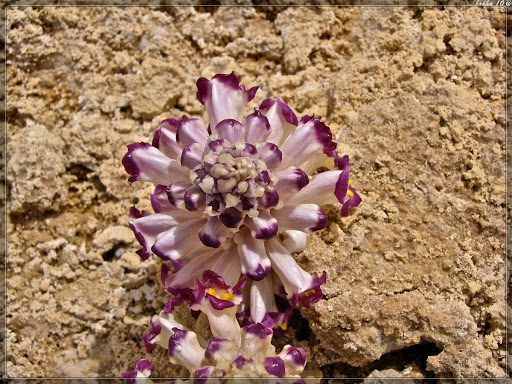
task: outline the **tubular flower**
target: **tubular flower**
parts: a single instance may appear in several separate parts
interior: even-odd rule
[[[152,330],[144,337],[143,342],[148,352],[151,352],[156,344],[168,349],[171,363],[184,365],[196,379],[228,377],[297,377],[303,370],[307,360],[304,350],[288,345],[277,355],[271,340],[273,333],[272,329],[261,323],[249,324],[241,328],[236,319],[237,308],[242,299],[241,291],[246,281],[242,280],[233,287],[227,285],[222,277],[209,270],[203,273],[202,283],[198,282],[194,291],[183,296],[178,295],[169,301],[160,314],[151,319]],[[174,308],[186,300],[192,309],[198,310],[206,314],[214,337],[207,341],[182,325],[175,317]],[[136,370],[123,373],[123,377],[132,378],[150,375],[145,365],[137,363]]]
[[[361,199],[351,187],[348,156],[338,157],[330,129],[318,117],[304,116],[299,120],[288,106],[280,99],[267,99],[251,114],[244,117],[244,107],[255,95],[257,87],[247,90],[233,73],[229,75],[219,74],[210,79],[200,78],[197,82],[197,98],[205,107],[209,117],[208,128],[199,120],[183,116],[180,120],[169,119],[161,121],[152,142],[130,144],[122,162],[132,181],[144,181],[156,184],[151,200],[155,215],[132,208],[130,225],[142,247],[137,253],[145,260],[153,253],[163,259],[162,282],[169,292],[185,287],[192,289],[203,271],[209,269],[224,276],[227,284],[234,284],[242,274],[251,279],[251,301],[261,300],[278,287],[283,289],[292,304],[314,302],[322,296],[320,286],[325,280],[325,276],[310,275],[298,266],[290,254],[304,250],[308,233],[325,228],[328,220],[320,205],[340,203],[342,215],[347,215],[350,208],[358,205]],[[336,169],[310,176],[327,158],[333,158]],[[273,298],[265,301],[265,307],[273,307]],[[261,311],[256,318],[261,322],[264,316]]]

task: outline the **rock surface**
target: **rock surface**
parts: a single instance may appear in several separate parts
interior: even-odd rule
[[[412,382],[423,377],[501,377],[506,375],[505,324],[505,33],[505,12],[499,8],[467,7],[428,8],[272,7],[12,7],[7,8],[7,320],[7,374],[12,377],[115,377],[146,355],[139,341],[148,328],[148,319],[162,308],[166,296],[159,286],[157,258],[142,262],[134,252],[138,247],[127,226],[129,206],[147,209],[150,186],[129,183],[120,162],[128,143],[149,140],[160,120],[185,114],[201,118],[202,107],[195,98],[195,79],[235,71],[243,84],[261,86],[251,107],[268,97],[282,97],[298,115],[320,114],[337,137],[339,153],[351,156],[351,174],[364,202],[346,218],[339,218],[339,207],[327,208],[330,224],[326,230],[315,233],[297,259],[307,271],[327,271],[324,301],[296,312],[284,341],[305,348],[309,357],[307,376],[366,378],[364,383],[380,383],[379,378],[403,377]],[[156,349],[150,359],[157,368],[153,376],[185,376],[187,371],[170,365],[163,350]],[[190,324],[199,332],[204,332],[204,321]]]

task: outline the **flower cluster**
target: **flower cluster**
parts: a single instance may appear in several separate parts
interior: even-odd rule
[[[130,226],[142,248],[137,252],[144,261],[153,253],[162,259],[161,278],[163,286],[173,297],[160,315],[151,320],[153,330],[144,337],[144,344],[149,352],[158,344],[169,349],[171,361],[185,365],[195,377],[254,376],[290,376],[302,371],[305,356],[302,350],[288,346],[277,356],[270,341],[274,331],[284,330],[293,307],[316,302],[322,297],[321,285],[325,282],[326,274],[308,273],[297,264],[292,254],[305,249],[307,234],[326,228],[327,220],[321,205],[341,203],[341,216],[346,216],[350,208],[359,205],[361,199],[351,187],[348,156],[339,157],[329,128],[317,117],[305,115],[299,120],[290,108],[280,99],[266,99],[250,114],[244,117],[244,106],[254,98],[258,86],[247,90],[233,73],[229,75],[218,74],[210,80],[201,77],[197,82],[197,98],[205,107],[209,117],[208,127],[201,120],[183,116],[179,120],[167,119],[160,123],[151,143],[131,143],[122,162],[132,182],[143,181],[156,184],[151,199],[154,214],[132,208]],[[173,307],[187,301],[192,310],[206,313],[214,338],[206,343],[174,321]],[[140,360],[134,371],[126,373],[131,378],[146,377],[152,366],[145,360]],[[274,294],[285,294],[290,304],[288,311],[278,312]],[[335,169],[311,175],[330,159]]]

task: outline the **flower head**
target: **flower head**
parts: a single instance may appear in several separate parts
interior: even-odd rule
[[[350,208],[358,205],[362,201],[350,185],[348,156],[338,157],[330,129],[318,117],[304,116],[299,120],[290,108],[280,99],[267,99],[252,113],[244,117],[244,107],[255,95],[257,86],[247,90],[232,72],[228,75],[218,74],[210,80],[201,77],[197,82],[197,98],[206,108],[209,118],[208,127],[200,120],[183,116],[178,120],[168,119],[161,122],[151,143],[131,143],[122,162],[130,176],[129,182],[145,181],[157,184],[150,200],[156,213],[151,215],[132,208],[130,225],[142,247],[137,253],[145,260],[153,253],[170,264],[162,267],[162,281],[169,292],[185,287],[192,289],[204,270],[210,269],[224,276],[228,284],[234,284],[242,273],[253,281],[251,290],[263,297],[282,287],[291,303],[316,302],[322,295],[320,287],[326,276],[310,275],[298,266],[290,253],[303,251],[309,233],[325,228],[328,220],[320,205],[342,203],[342,215],[347,215]],[[329,158],[334,159],[335,169],[311,176],[317,168]],[[265,307],[276,306],[266,298]],[[258,322],[265,317],[258,313]]]

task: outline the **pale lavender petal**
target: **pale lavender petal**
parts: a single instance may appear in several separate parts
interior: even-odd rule
[[[206,107],[209,117],[211,127],[215,127],[221,121],[227,119],[233,119],[242,122],[244,106],[248,102],[254,97],[257,87],[254,87],[246,92],[245,87],[239,85],[239,81],[234,72],[229,75],[219,74],[214,76],[211,81],[204,78],[198,79],[197,84],[198,91],[197,96],[198,100]]]
[[[153,192],[150,196],[151,204],[155,212],[158,213],[165,211],[176,210],[176,207],[170,204],[167,194],[166,190],[167,186],[157,185]]]
[[[220,139],[224,139],[229,141],[230,143],[234,143],[243,141],[245,136],[245,130],[240,122],[232,119],[221,120],[215,127],[215,130],[218,134]]]
[[[264,115],[267,117],[271,127],[271,133],[267,140],[268,141],[280,145],[288,137],[290,133],[294,131],[298,123],[298,119],[290,108],[280,99],[265,99],[257,109]]]
[[[186,167],[192,170],[200,164],[203,158],[203,154],[204,146],[202,146],[198,143],[192,143],[183,149],[181,157],[181,165]]]
[[[245,141],[251,143],[260,143],[265,142],[271,131],[270,123],[266,117],[259,111],[255,111],[254,113],[249,115],[245,117],[243,121],[243,125],[245,128]]]
[[[204,224],[204,219],[197,219],[180,224],[161,234],[157,237],[155,243],[152,248],[153,253],[165,260],[177,260],[188,253],[196,250],[202,246],[202,244],[197,236],[198,231]]]
[[[307,233],[302,231],[296,230],[286,230],[282,233],[283,241],[283,245],[292,253],[297,252],[301,252],[305,249],[307,242],[307,237],[308,237]]]
[[[255,239],[266,240],[270,239],[276,235],[278,231],[278,220],[271,216],[269,212],[261,210],[257,218],[251,218],[247,216],[244,222],[247,227],[251,230],[251,234]]]
[[[299,205],[286,205],[272,213],[279,224],[280,231],[289,230],[298,230],[306,232],[312,232],[326,228],[327,220],[325,213],[318,205],[312,204],[303,204]]]
[[[184,264],[183,268],[176,272],[172,272],[167,268],[162,270],[161,278],[163,286],[171,291],[178,288],[187,288],[194,289],[196,280],[201,278],[203,271],[210,269],[213,264],[219,259],[223,251],[213,250],[211,252],[209,248],[203,249],[192,252],[196,255],[189,261]],[[209,252],[205,252],[206,249]]]
[[[199,232],[199,238],[203,244],[209,247],[218,248],[226,239],[231,233],[217,217],[209,217],[207,222]]]
[[[218,257],[213,265],[210,269],[220,275],[222,275],[227,285],[234,286],[239,280],[241,273],[241,264],[236,245],[233,245],[225,251],[223,253],[220,257]]]
[[[171,363],[183,365],[190,371],[200,369],[205,350],[200,345],[197,339],[197,335],[193,332],[180,329],[176,327],[172,329],[174,333],[169,340],[169,345],[168,349]]]
[[[156,148],[147,143],[136,143],[128,145],[128,153],[123,157],[122,162],[127,173],[131,175],[129,182],[142,181],[147,181],[159,184],[168,185],[174,180],[188,180],[188,174],[176,160],[171,159],[166,156]]]
[[[262,197],[258,199],[259,203],[263,205],[263,207],[267,209],[270,208],[277,206],[279,202],[279,195],[276,189],[274,188],[267,188],[267,189]]]
[[[260,159],[264,161],[269,169],[274,169],[278,168],[281,164],[282,158],[282,153],[278,146],[273,143],[267,142],[258,150]]]
[[[153,139],[152,145],[160,150],[164,154],[168,157],[172,159],[177,159],[181,152],[182,148],[176,141],[176,132],[178,127],[179,121],[172,119],[167,119],[160,122]]]
[[[185,201],[185,193],[191,185],[190,183],[181,181],[175,181],[169,185],[166,189],[167,198],[171,205],[181,210],[186,210]]]
[[[239,232],[239,233],[236,239],[238,247],[238,251],[241,259],[242,273],[253,280],[261,280],[269,273],[271,266],[270,259],[267,257],[263,240],[258,240],[251,236],[250,232],[243,227]]]
[[[194,186],[187,189],[184,195],[184,201],[186,209],[190,211],[196,211],[199,209],[204,207],[206,199],[205,193],[202,190],[202,189],[196,186]]]
[[[314,175],[307,186],[306,186],[294,195],[293,199],[293,203],[296,204],[311,203],[319,205],[335,204],[339,202],[338,198],[337,195],[343,198],[346,194],[346,186],[348,186],[348,172],[343,176],[344,171],[338,170],[331,170]],[[345,191],[341,191],[343,185],[345,187]],[[279,192],[279,186],[276,186]],[[335,191],[338,187],[339,191]]]
[[[244,355],[251,356],[257,360],[259,360],[264,357],[275,354],[275,349],[271,342],[273,331],[269,328],[260,323],[255,323],[244,326],[242,330],[242,342],[241,346]]]
[[[298,127],[280,147],[283,154],[283,160],[280,167],[283,169],[293,165],[297,166],[302,169],[307,173],[313,170],[315,164],[310,163],[306,164],[311,157],[323,152],[325,156],[315,157],[315,163],[321,163],[327,159],[329,155],[335,155],[336,143],[332,141],[332,135],[330,129],[318,118],[311,118],[308,120],[302,120]]]
[[[194,143],[198,143],[203,149],[206,144],[208,136],[208,133],[202,121],[198,119],[186,119],[188,120],[181,121],[178,127],[176,137],[177,142],[183,147],[186,147]]]
[[[191,214],[190,212],[176,210],[163,213],[159,213],[147,216],[144,216],[129,222],[129,225],[142,247],[142,255],[144,255],[143,260],[150,256],[150,248],[154,245],[156,238],[160,233],[164,232],[181,223],[187,221],[197,218],[197,214]]]
[[[277,312],[277,308],[275,302],[272,279],[269,275],[260,281],[253,281],[251,285],[250,294],[250,312],[252,321],[258,323],[262,322],[268,312]]]
[[[290,254],[290,252],[277,239],[273,239],[266,242],[266,250],[272,262],[272,269],[277,274],[284,286],[288,298],[291,299],[298,298],[302,293],[319,287],[319,278],[312,276],[301,268]]]
[[[310,181],[308,176],[302,169],[292,166],[283,171],[276,172],[276,175],[279,179],[275,187],[281,197],[283,201],[287,201],[289,197],[293,198],[293,202],[296,203],[296,193],[301,190],[308,185]]]

